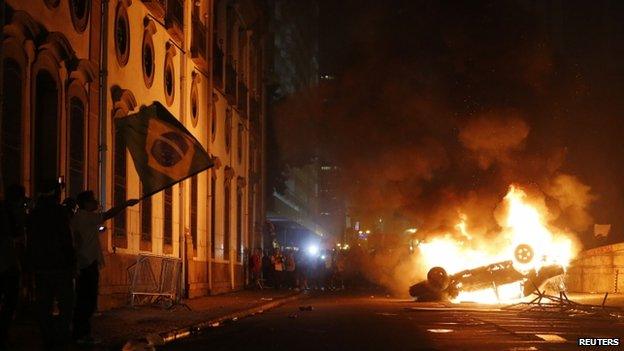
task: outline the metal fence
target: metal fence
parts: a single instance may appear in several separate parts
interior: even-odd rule
[[[180,275],[182,263],[181,259],[177,258],[165,257],[140,254],[133,265],[128,268],[128,274],[131,279],[131,286],[130,290],[131,298],[131,306],[142,303],[162,303],[169,307],[176,303],[179,297],[180,283]],[[153,273],[156,271],[160,272],[158,276]]]

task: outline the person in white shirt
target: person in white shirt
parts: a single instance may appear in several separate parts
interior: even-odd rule
[[[96,343],[91,336],[90,318],[96,309],[99,286],[99,269],[104,264],[104,260],[99,239],[99,234],[104,232],[103,227],[104,222],[122,212],[126,207],[135,205],[140,200],[132,199],[105,212],[98,211],[99,206],[93,191],[84,191],[77,195],[78,210],[71,220],[71,226],[77,258],[78,275],[76,281],[76,303],[74,315],[73,330],[74,339],[79,343]]]

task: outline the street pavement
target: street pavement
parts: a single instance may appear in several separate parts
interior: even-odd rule
[[[296,295],[296,292],[285,290],[276,291],[271,289],[266,289],[261,291],[249,290],[226,294],[185,300],[180,304],[168,309],[158,305],[149,305],[132,307],[128,306],[98,313],[92,318],[92,327],[94,337],[103,343],[95,347],[71,345],[70,350],[98,351],[119,350],[128,340],[141,339],[148,335],[168,332],[237,313],[243,311],[278,302],[283,299]],[[41,350],[42,346],[38,328],[32,311],[24,311],[18,315],[10,330],[10,351]]]
[[[624,347],[593,347],[577,346],[578,338],[621,338],[624,342],[624,318],[589,315],[580,311],[562,312],[528,311],[528,307],[505,308],[472,304],[418,303],[412,301],[367,294],[351,294],[343,293],[317,293],[307,299],[295,301],[258,315],[212,328],[199,335],[159,347],[158,350],[248,350],[252,349],[273,350],[415,350],[419,351],[446,350],[500,350],[519,351],[560,350],[620,350]],[[312,306],[312,311],[304,309],[308,306]]]

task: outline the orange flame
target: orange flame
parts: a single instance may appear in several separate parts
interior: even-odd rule
[[[474,268],[493,263],[512,259],[515,269],[521,272],[527,272],[533,269],[539,270],[544,265],[557,264],[567,268],[576,251],[570,235],[550,228],[546,224],[545,215],[527,201],[527,194],[516,186],[512,185],[503,200],[507,210],[501,232],[494,240],[484,241],[479,241],[467,231],[467,217],[460,213],[460,221],[455,227],[461,235],[461,240],[446,234],[420,244],[419,249],[422,261],[427,269],[436,266],[443,267],[450,275],[466,269]],[[487,303],[510,302],[521,298],[522,282],[516,282],[498,287],[497,291],[490,289],[460,293],[455,302],[468,301]],[[518,262],[513,251],[521,244],[529,245],[534,251],[533,259],[527,263]]]

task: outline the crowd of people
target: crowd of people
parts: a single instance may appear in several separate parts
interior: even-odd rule
[[[18,185],[8,186],[0,205],[0,350],[9,350],[8,333],[18,307],[33,307],[45,349],[61,349],[73,342],[81,344],[94,344],[98,342],[91,335],[90,320],[97,307],[99,272],[104,263],[99,237],[104,231],[103,223],[139,201],[129,200],[120,206],[104,211],[100,210],[98,200],[92,191],[81,192],[74,198],[67,198],[61,202],[62,183],[56,180],[42,183],[35,200],[27,199],[24,187]],[[330,290],[345,289],[346,254],[340,250],[324,250],[312,253],[307,251],[276,248],[270,251],[254,250],[249,257],[249,270],[254,286],[260,289],[267,288],[299,290]]]
[[[249,260],[253,285],[260,289],[269,287],[277,289],[306,290],[336,290],[345,288],[344,276],[346,267],[346,257],[342,252],[334,250],[325,250],[318,253],[310,253],[294,249],[284,250],[276,248],[270,251],[254,250]]]
[[[45,349],[61,349],[73,341],[82,344],[98,343],[91,336],[90,320],[97,307],[99,270],[104,263],[99,238],[105,221],[138,202],[138,200],[131,200],[106,212],[100,211],[97,199],[92,191],[81,192],[75,197],[60,201],[63,184],[57,180],[50,180],[42,183],[35,201],[26,197],[24,188],[19,185],[8,186],[0,207],[0,350],[9,349],[8,333],[18,305],[33,306]]]

